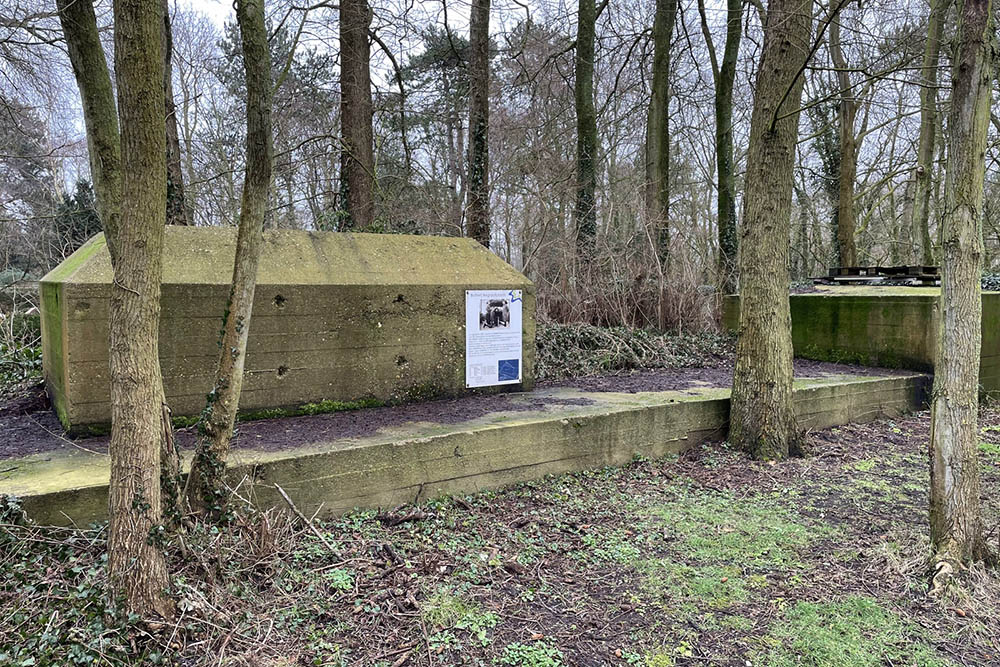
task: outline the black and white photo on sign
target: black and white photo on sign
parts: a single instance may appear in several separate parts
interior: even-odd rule
[[[504,298],[480,299],[479,330],[486,330],[502,328],[509,328],[511,319],[510,316],[510,300]]]

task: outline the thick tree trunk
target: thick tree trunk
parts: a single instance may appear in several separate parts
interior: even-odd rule
[[[727,28],[723,59],[716,78],[715,107],[718,192],[717,205],[719,256],[719,281],[721,294],[729,294],[736,291],[738,238],[737,233],[735,172],[733,140],[733,91],[736,73],[737,59],[742,33],[742,12],[743,0],[727,0]]]
[[[839,266],[857,266],[857,255],[855,241],[856,216],[854,202],[854,195],[857,167],[857,143],[854,126],[857,114],[857,106],[841,44],[841,34],[840,17],[835,17],[829,27],[829,42],[831,55],[836,71],[839,90],[838,118],[840,155],[838,177],[838,195],[835,214],[837,222],[836,238],[837,246],[837,260]]]
[[[926,265],[934,264],[934,250],[929,228],[931,195],[932,191],[931,184],[938,118],[937,103],[937,72],[941,43],[942,30],[951,0],[931,0],[928,24],[928,34],[921,68],[920,85],[921,122],[914,179],[915,185],[913,192],[911,226],[914,240],[920,239],[919,258]]]
[[[183,170],[181,164],[181,151],[173,92],[172,71],[172,34],[168,0],[162,0],[162,18],[163,22],[162,43],[164,62],[164,72],[163,85],[165,104],[167,171],[167,209],[166,216],[167,224],[182,225],[190,225],[190,215],[185,200]]]
[[[215,383],[199,425],[199,442],[189,481],[189,499],[192,506],[217,512],[223,510],[228,494],[225,478],[225,464],[230,445],[243,381],[243,373],[270,185],[273,154],[271,119],[272,96],[270,59],[264,13],[263,0],[238,0],[236,4],[237,21],[241,34],[247,90],[247,131],[246,168],[231,291],[224,319]]]
[[[469,79],[470,93],[468,155],[468,202],[466,211],[467,233],[486,247],[490,247],[489,174],[489,87],[490,73],[489,40],[490,0],[472,0],[470,20],[470,46]]]
[[[596,183],[598,142],[593,84],[597,11],[594,0],[578,0],[578,30],[576,43],[574,92],[577,130],[576,172],[577,188],[575,219],[578,255],[586,256],[594,251],[596,232]]]
[[[650,99],[647,116],[645,168],[646,175],[645,196],[647,217],[652,226],[656,243],[656,250],[661,271],[667,268],[669,257],[670,233],[669,221],[670,205],[670,133],[669,116],[671,57],[670,51],[677,10],[677,0],[657,0],[652,31],[654,51]]]
[[[781,459],[797,449],[799,437],[792,400],[792,348],[788,282],[791,201],[799,112],[803,81],[804,60],[809,52],[812,29],[812,0],[772,0],[768,7],[761,61],[758,69],[750,131],[740,258],[740,327],[731,401],[730,440],[759,459]]]
[[[58,9],[71,62],[81,95],[91,167],[91,175],[96,196],[98,209],[112,261],[116,260],[122,201],[121,144],[118,123],[118,115],[110,76],[99,36],[92,0],[59,0]],[[162,381],[158,380],[162,419],[161,432],[161,482],[165,513],[173,520],[179,516],[179,490],[180,466],[178,453],[174,445],[170,416],[162,389]]]
[[[986,141],[989,121],[992,74],[992,0],[965,0],[959,16],[959,35],[953,77],[952,104],[949,119],[949,144],[943,246],[943,265],[938,342],[931,413],[930,455],[931,486],[930,509],[931,536],[936,562],[934,590],[941,590],[961,563],[984,557],[986,551],[980,507],[980,476],[978,464],[978,382],[981,347],[981,274],[983,249],[982,226]]]
[[[343,0],[340,5],[341,89],[341,183],[344,217],[341,229],[367,229],[374,223],[374,187],[375,175],[373,143],[369,29],[372,16],[367,0]]]
[[[162,532],[159,468],[162,418],[162,391],[159,372],[158,341],[163,238],[165,221],[166,173],[164,146],[163,58],[160,48],[162,32],[161,4],[132,0],[115,0],[115,72],[117,81],[122,155],[122,205],[110,305],[110,368],[112,429],[109,449],[110,459],[108,573],[112,591],[123,596],[130,611],[143,615],[172,615],[172,606],[165,594],[168,579],[165,561],[156,537]]]

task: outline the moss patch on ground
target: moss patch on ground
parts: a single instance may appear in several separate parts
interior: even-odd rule
[[[0,664],[63,664],[96,660],[101,664],[373,665],[509,665],[535,667],[590,664],[654,667],[694,664],[797,666],[1000,664],[1000,576],[976,567],[963,574],[963,589],[942,602],[927,600],[926,441],[929,417],[923,415],[810,433],[811,458],[776,464],[753,462],[719,442],[667,459],[555,477],[498,491],[375,512],[358,512],[316,525],[323,539],[294,517],[276,511],[242,514],[222,529],[198,524],[168,543],[173,595],[184,613],[175,624],[151,624],[120,614],[106,599],[104,560],[106,529],[48,529],[15,525],[16,507],[8,508],[0,524],[0,600],[7,612],[0,621]],[[984,489],[1000,484],[1000,412],[987,408],[982,417]],[[986,524],[992,527],[1000,517],[998,494],[987,493]]]

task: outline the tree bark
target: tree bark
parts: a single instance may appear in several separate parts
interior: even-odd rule
[[[740,327],[731,401],[730,440],[758,459],[781,459],[798,450],[799,438],[792,399],[792,347],[788,284],[790,220],[799,109],[803,85],[802,71],[809,53],[812,27],[812,0],[772,0],[768,6],[761,60],[758,69],[750,131],[740,257]]]
[[[717,77],[714,104],[715,110],[718,193],[717,198],[717,217],[719,252],[719,283],[721,294],[730,294],[736,291],[736,265],[738,248],[735,173],[733,139],[733,94],[738,54],[742,32],[742,12],[743,0],[727,0],[727,31],[722,63]]]
[[[246,167],[231,292],[225,313],[215,382],[199,425],[199,441],[189,480],[188,497],[193,507],[218,513],[224,510],[229,493],[225,480],[225,464],[231,441],[241,390],[263,232],[270,188],[273,151],[271,119],[272,100],[271,67],[264,13],[263,0],[238,0],[236,4],[237,22],[241,34],[247,91],[247,128]]]
[[[656,0],[652,37],[654,50],[650,99],[647,116],[645,169],[646,173],[645,194],[647,217],[653,227],[657,254],[661,271],[665,271],[669,258],[670,232],[669,222],[670,204],[670,132],[669,115],[671,59],[670,51],[677,10],[677,0]],[[661,326],[664,324],[661,312]]]
[[[110,368],[112,429],[109,449],[110,457],[108,575],[112,591],[123,596],[128,610],[141,615],[172,616],[172,605],[165,593],[168,580],[165,561],[157,540],[162,527],[159,469],[162,417],[162,387],[159,374],[158,339],[166,189],[165,133],[163,92],[162,21],[160,4],[133,0],[114,0],[115,75],[117,79],[122,160],[121,222],[117,235],[110,308]]]
[[[91,167],[91,173],[98,209],[112,261],[116,260],[122,201],[121,144],[118,123],[118,116],[111,79],[100,40],[92,0],[59,0],[58,9],[71,62],[81,96]],[[162,418],[161,433],[161,487],[164,500],[164,513],[173,520],[180,516],[180,460],[174,443],[169,409],[159,380],[159,392]]]
[[[942,29],[951,0],[930,0],[930,12],[928,20],[928,34],[922,61],[920,81],[920,94],[921,114],[916,166],[914,170],[914,180],[915,186],[913,190],[911,226],[914,240],[920,239],[919,256],[924,265],[934,264],[934,250],[929,228],[931,195],[932,191],[931,184],[938,118],[937,103],[937,70],[939,62]]]
[[[470,45],[469,78],[470,93],[468,155],[468,202],[466,211],[467,233],[486,247],[490,247],[489,174],[489,87],[490,73],[489,40],[490,0],[472,0],[470,20]]]
[[[58,0],[57,7],[73,70],[80,91],[90,162],[91,176],[97,202],[97,207],[112,258],[116,258],[117,250],[114,241],[117,237],[121,206],[121,147],[114,91],[99,34],[92,0]]]
[[[367,0],[343,0],[340,4],[341,90],[341,179],[343,218],[340,229],[367,229],[374,223],[374,177],[375,171],[373,145],[369,28],[372,16]]]
[[[836,233],[837,257],[838,265],[844,267],[857,265],[857,254],[855,240],[856,216],[854,202],[854,195],[857,167],[857,143],[854,126],[857,114],[857,105],[841,44],[841,15],[831,21],[829,31],[829,44],[839,89],[838,119],[840,155],[838,175],[838,195],[835,213],[837,222]]]
[[[596,232],[596,179],[598,142],[593,84],[597,11],[595,0],[578,0],[578,30],[576,43],[574,92],[577,129],[576,171],[577,189],[575,219],[578,255],[586,256],[594,251]]]
[[[933,589],[939,592],[961,564],[987,555],[980,509],[980,477],[978,459],[978,383],[981,348],[981,278],[983,247],[982,226],[986,142],[989,122],[992,75],[992,0],[964,0],[959,19],[959,35],[954,67],[952,102],[948,125],[950,129],[943,241],[943,264],[938,341],[931,412],[930,454],[931,489],[930,506],[931,538],[936,561]]]
[[[163,19],[162,42],[164,61],[164,73],[163,84],[165,104],[166,145],[167,165],[167,207],[166,216],[167,224],[182,225],[190,225],[190,215],[185,200],[183,170],[181,166],[181,152],[173,91],[172,72],[172,34],[168,0],[162,0],[162,15]]]

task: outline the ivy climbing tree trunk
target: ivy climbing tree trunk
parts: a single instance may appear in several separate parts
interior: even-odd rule
[[[937,69],[939,62],[942,30],[951,0],[930,0],[930,12],[928,20],[928,33],[921,68],[919,97],[921,106],[917,161],[914,171],[914,185],[911,212],[911,227],[914,240],[919,239],[919,259],[926,265],[934,264],[934,250],[929,228],[931,195],[932,191],[931,185],[938,119]]]
[[[950,131],[944,216],[943,265],[938,339],[931,413],[930,454],[931,489],[930,508],[931,541],[936,556],[932,591],[941,592],[960,565],[987,556],[980,505],[980,478],[978,456],[978,383],[981,348],[981,278],[983,247],[982,223],[986,144],[990,113],[993,53],[992,0],[965,0],[960,10],[956,56],[954,61],[952,103],[948,125]]]
[[[490,71],[489,42],[490,0],[472,0],[470,19],[470,45],[469,74],[470,98],[469,107],[468,180],[466,219],[468,236],[475,239],[486,247],[490,247],[489,190],[489,93]]]
[[[366,0],[343,0],[340,5],[341,109],[341,194],[343,218],[340,229],[367,229],[374,223],[374,193],[375,173],[373,144],[369,30],[372,13]]]
[[[733,93],[738,55],[742,32],[742,12],[743,0],[727,0],[727,28],[723,59],[716,82],[715,108],[718,184],[718,198],[717,205],[719,253],[720,291],[725,295],[736,290],[736,265],[738,248],[735,173],[733,139]]]
[[[750,131],[740,257],[740,325],[731,401],[730,440],[758,459],[781,459],[798,450],[799,438],[792,397],[793,360],[788,284],[791,201],[800,103],[803,86],[803,71],[810,51],[812,26],[812,0],[773,0],[768,4],[761,61],[758,66]]]
[[[830,54],[834,64],[839,89],[838,118],[838,128],[840,155],[837,183],[838,191],[835,215],[837,223],[836,230],[837,260],[840,267],[857,266],[857,254],[855,240],[856,218],[854,202],[854,196],[857,166],[857,141],[854,127],[857,115],[857,102],[851,84],[847,63],[843,53],[841,38],[841,20],[845,13],[841,13],[830,22],[829,37]]]
[[[99,34],[92,0],[59,0],[57,7],[70,59],[81,96],[92,176],[99,215],[113,263],[116,259],[122,202],[122,175],[121,142],[114,92]],[[160,474],[164,512],[172,521],[180,516],[180,460],[174,443],[169,411],[162,388],[162,378],[157,364],[157,383],[161,413]]]
[[[594,101],[594,67],[596,24],[598,13],[594,0],[578,0],[578,30],[576,44],[574,94],[577,128],[576,173],[577,188],[575,216],[578,255],[585,257],[594,251],[596,233],[596,180],[598,141],[597,135],[596,112]]]
[[[237,21],[241,36],[247,94],[247,126],[246,165],[231,291],[225,313],[215,382],[199,425],[199,441],[188,484],[188,498],[193,508],[219,513],[224,509],[229,494],[225,479],[225,462],[228,454],[242,387],[247,344],[270,187],[273,155],[271,116],[272,105],[271,62],[267,39],[263,0],[236,0]]]
[[[172,53],[173,47],[171,23],[168,0],[162,0],[163,36],[164,75],[163,82],[165,105],[166,141],[167,161],[167,224],[182,225],[190,225],[190,213],[186,204],[184,192],[184,177],[181,162],[181,154],[172,79]]]
[[[164,146],[163,58],[160,50],[162,25],[160,4],[139,0],[114,0],[115,73],[117,84],[122,160],[120,225],[116,236],[109,318],[110,344],[111,414],[108,563],[108,576],[112,591],[122,596],[128,609],[135,614],[172,616],[172,605],[165,593],[168,582],[166,564],[158,542],[161,531],[160,457],[162,401],[158,354],[159,317],[166,192],[166,164]]]

